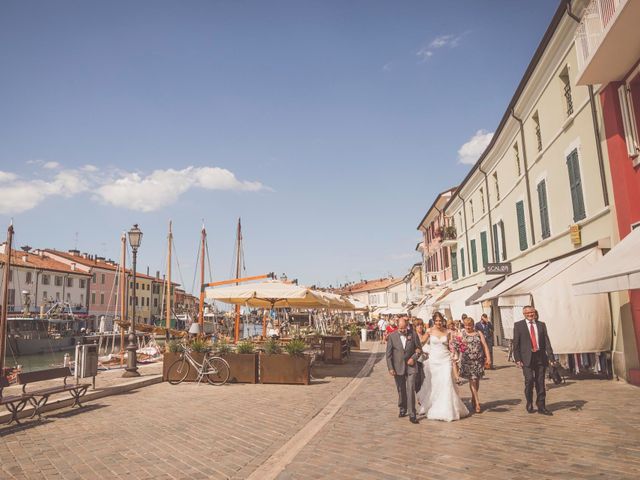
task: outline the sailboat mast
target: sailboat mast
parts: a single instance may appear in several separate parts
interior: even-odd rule
[[[172,220],[169,223],[168,248],[167,273],[166,303],[166,321],[167,337],[169,334],[169,330],[171,327],[171,268],[172,258],[171,259],[172,252]]]
[[[7,235],[7,239],[5,249],[6,260],[5,262],[3,276],[2,302],[0,314],[0,375],[4,375],[5,359],[6,348],[7,326],[8,302],[8,294],[9,278],[11,266],[12,240],[14,231],[12,223],[8,226]]]
[[[237,228],[236,251],[236,279],[240,279],[241,267],[241,243],[242,239],[241,226],[241,220],[239,217]],[[239,341],[240,329],[240,305],[235,305],[235,319],[234,340],[236,344]],[[237,281],[235,285],[240,285]]]
[[[127,289],[126,256],[126,236],[124,232],[121,237],[121,250],[120,289],[121,293],[120,298],[120,316],[121,322],[125,322],[127,315]],[[124,362],[125,331],[123,324],[121,324],[120,333],[120,354],[121,366]]]
[[[198,321],[200,326],[200,330],[201,334],[204,334],[204,305],[205,293],[204,289],[205,271],[205,257],[206,235],[206,231],[203,223],[201,234],[201,247],[200,270],[200,284],[201,284],[199,305],[198,316]]]

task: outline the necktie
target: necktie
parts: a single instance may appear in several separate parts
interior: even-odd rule
[[[533,322],[530,322],[530,333],[532,348],[532,352],[534,352],[538,351],[538,346],[534,329]]]

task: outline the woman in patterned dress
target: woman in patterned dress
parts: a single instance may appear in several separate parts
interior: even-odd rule
[[[484,374],[484,369],[489,358],[489,350],[485,338],[481,332],[475,330],[475,321],[470,317],[464,318],[464,329],[461,336],[466,348],[461,353],[460,376],[469,380],[469,383],[472,397],[472,401],[476,413],[481,413],[479,394],[479,383]]]

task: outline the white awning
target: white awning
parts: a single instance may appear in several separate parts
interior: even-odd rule
[[[584,272],[579,281],[573,283],[573,292],[577,295],[593,294],[640,288],[640,228],[636,228],[606,254],[603,259]]]
[[[474,319],[478,320],[482,310],[480,306],[476,305],[468,306],[465,304],[466,300],[478,290],[476,284],[456,290],[452,291],[435,303],[434,308],[441,310],[449,310],[448,314],[444,314],[450,319],[461,319],[462,314],[466,314]]]
[[[502,282],[485,294],[475,300],[476,303],[480,303],[486,300],[489,300],[500,297],[503,293],[509,290],[513,287],[519,284],[531,276],[539,271],[547,265],[547,263],[543,263],[525,269],[510,275]]]

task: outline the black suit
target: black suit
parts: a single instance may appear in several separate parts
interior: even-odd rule
[[[533,405],[533,389],[535,383],[536,395],[536,404],[539,409],[545,409],[546,394],[545,389],[545,372],[549,362],[549,357],[553,357],[553,351],[548,335],[546,325],[542,322],[536,320],[538,351],[533,351],[529,322],[525,319],[514,323],[513,344],[513,354],[516,362],[522,362],[523,366],[523,372],[525,383],[525,394],[527,405]]]

